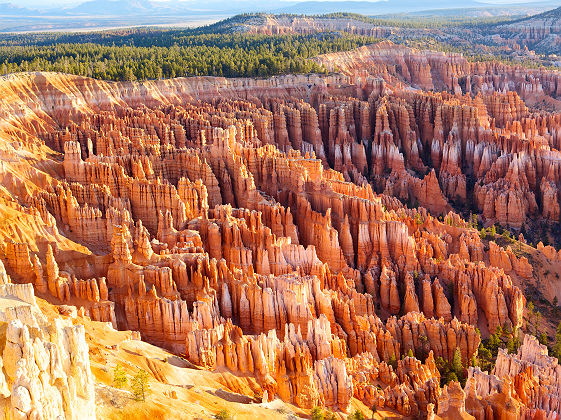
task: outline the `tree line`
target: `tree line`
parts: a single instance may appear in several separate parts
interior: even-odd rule
[[[70,35],[20,35],[0,39],[0,74],[27,71],[56,71],[107,80],[120,81],[142,80],[191,76],[259,77],[293,73],[326,73],[325,68],[307,58],[326,53],[349,50],[371,43],[378,42],[377,38],[335,33],[307,35],[254,35],[238,33],[224,34],[202,34],[194,35],[187,31],[126,31],[123,35],[115,36],[102,33],[76,35],[76,40]],[[74,42],[58,42],[61,40],[73,40]],[[90,37],[93,42],[86,42]]]

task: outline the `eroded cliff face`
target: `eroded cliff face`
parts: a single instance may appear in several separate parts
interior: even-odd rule
[[[49,323],[36,305],[32,284],[13,284],[7,276],[1,274],[3,266],[0,262],[0,322],[5,332],[1,340],[2,353],[0,359],[0,412],[4,419],[96,419],[93,378],[90,369],[90,360],[83,326],[75,325],[68,319],[57,318],[53,323]]]
[[[441,388],[436,358],[451,359],[458,348],[466,365],[476,353],[482,336],[500,327],[521,328],[526,299],[518,285],[536,275],[526,256],[481,237],[454,209],[474,204],[483,221],[521,229],[529,217],[559,222],[558,115],[535,113],[523,101],[532,90],[555,101],[557,74],[544,72],[523,76],[520,69],[462,62],[441,56],[377,50],[357,62],[352,54],[329,59],[348,74],[331,76],[290,76],[261,80],[192,79],[116,84],[58,74],[24,74],[0,79],[1,212],[8,222],[0,225],[1,257],[15,283],[32,283],[38,295],[54,303],[76,305],[93,319],[111,323],[118,328],[139,331],[143,340],[184,356],[197,366],[256,377],[266,401],[278,398],[307,409],[321,404],[345,412],[354,399],[408,416],[462,412],[460,388]],[[10,324],[14,345],[25,346],[25,326]],[[557,253],[543,247],[541,252],[557,260]],[[443,91],[428,93],[410,86]]]
[[[242,25],[236,27],[236,31],[242,31],[248,33],[252,33],[272,35],[285,34],[310,34],[330,32],[344,32],[359,35],[377,37],[383,37],[389,35],[396,28],[383,27],[355,19],[351,17],[342,17],[338,18],[330,17],[311,17],[292,15],[263,15],[250,18]]]

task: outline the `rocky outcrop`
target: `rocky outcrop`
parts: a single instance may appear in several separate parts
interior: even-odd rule
[[[467,413],[465,405],[465,394],[458,382],[453,382],[444,388],[439,398],[438,411],[436,415],[429,413],[428,418],[433,419],[473,419],[477,418]]]
[[[90,369],[89,355],[83,326],[76,326],[66,320],[58,318],[52,324],[48,323],[36,306],[31,285],[5,284],[0,291],[0,299],[2,306],[0,313],[0,320],[7,324],[0,361],[0,409],[6,418],[31,419],[35,418],[54,419],[62,418],[75,419],[95,419],[95,401],[93,379]]]
[[[518,275],[526,279],[531,278],[533,269],[528,261],[527,257],[517,257],[510,246],[507,247],[506,251],[502,248],[498,247],[495,242],[491,241],[489,243],[489,252],[490,264],[503,269],[507,273],[515,272]],[[556,256],[558,254],[554,252]]]
[[[56,299],[57,303],[71,303],[77,306],[84,308],[85,312],[95,321],[110,322],[116,327],[116,319],[114,309],[114,303],[109,301],[108,290],[105,278],[81,280],[65,272],[60,272],[57,261],[54,256],[52,246],[49,244],[47,248],[45,269],[37,256],[35,256],[34,269],[36,277],[34,283],[38,291],[45,294],[49,294]]]
[[[379,363],[371,358],[366,354],[354,357],[350,362],[353,370],[354,395],[368,406],[395,410],[403,416],[419,416],[427,412],[429,406],[434,404],[440,392],[440,374],[437,370],[432,351],[427,358],[424,364],[411,356],[398,361],[396,370],[384,362]],[[373,385],[373,381],[383,384],[386,388]]]
[[[244,336],[239,327],[235,327],[229,321],[212,330],[195,330],[187,336],[187,355],[192,360],[210,367],[226,367],[235,372],[256,374],[261,380],[269,396],[279,395],[282,399],[309,409],[320,404],[337,408],[344,411],[348,408],[352,394],[352,381],[347,372],[344,360],[331,356],[330,339],[321,334],[329,333],[329,322],[324,318],[314,327],[311,322],[307,339],[303,339],[300,329],[296,330],[293,324],[286,324],[284,340],[278,340],[274,330],[258,336]],[[327,348],[318,346],[318,339],[323,340]],[[323,328],[318,331],[313,328]]]

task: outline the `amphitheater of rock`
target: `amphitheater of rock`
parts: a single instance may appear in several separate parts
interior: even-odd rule
[[[471,63],[460,56],[418,51],[383,43],[349,52],[319,56],[317,62],[343,73],[326,76],[292,75],[261,79],[190,78],[138,83],[110,83],[56,73],[30,73],[0,77],[0,215],[0,257],[3,265],[0,295],[19,296],[26,306],[0,310],[0,319],[8,324],[0,380],[0,403],[16,418],[34,418],[37,409],[45,419],[91,409],[94,399],[83,331],[62,321],[46,334],[40,316],[32,317],[34,294],[56,305],[73,305],[93,320],[111,323],[117,329],[138,331],[142,339],[184,357],[199,367],[254,376],[268,401],[278,398],[305,409],[322,406],[345,413],[354,399],[415,418],[552,419],[560,412],[561,366],[529,335],[516,355],[500,353],[493,373],[470,368],[465,391],[456,383],[441,388],[436,358],[451,359],[457,348],[467,366],[482,340],[499,327],[523,327],[524,284],[536,281],[536,272],[525,254],[482,237],[459,213],[469,207],[487,227],[496,223],[520,233],[529,220],[561,221],[561,114],[535,110],[540,101],[556,104],[561,93],[561,75],[552,71],[523,69],[495,63]],[[534,251],[551,264],[559,264],[560,254],[542,244]],[[40,389],[24,381],[25,371],[45,374],[47,383]],[[560,287],[552,287],[547,298],[561,297]]]

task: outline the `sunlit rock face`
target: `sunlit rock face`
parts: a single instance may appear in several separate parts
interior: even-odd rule
[[[90,368],[90,359],[83,326],[73,325],[70,319],[56,318],[51,324],[37,307],[32,284],[13,284],[5,273],[3,264],[0,263],[0,324],[5,332],[0,341],[3,350],[0,356],[0,410],[3,418],[12,419],[95,419],[95,402],[93,377]]]

